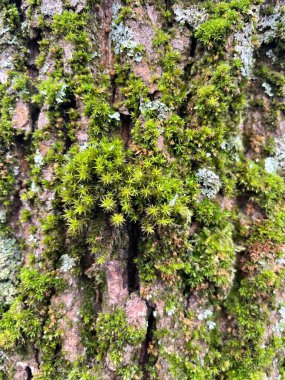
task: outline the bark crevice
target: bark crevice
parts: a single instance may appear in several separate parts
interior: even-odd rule
[[[26,380],[32,380],[33,378],[33,374],[31,369],[28,365],[25,369],[26,375]]]
[[[138,256],[139,247],[138,246],[140,235],[140,229],[137,223],[130,223],[129,227],[128,228],[129,240],[128,257],[127,264],[128,286],[129,293],[136,292],[134,291],[139,291],[140,286],[139,281],[139,276],[137,266],[135,261]]]
[[[153,338],[153,333],[155,329],[155,307],[152,306],[148,304],[148,312],[147,329],[145,339],[142,344],[139,362],[143,369],[143,379],[145,380],[149,379],[147,368],[148,363],[149,365],[150,354],[149,350],[151,342],[152,342]]]

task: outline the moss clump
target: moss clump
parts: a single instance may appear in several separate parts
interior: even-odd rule
[[[188,211],[186,204],[187,200],[185,196],[179,197],[173,206],[169,202],[178,194],[182,194],[183,190],[182,183],[173,173],[163,171],[157,161],[150,158],[144,162],[131,162],[131,151],[125,151],[122,143],[118,138],[108,142],[104,140],[76,153],[67,164],[63,171],[63,180],[60,190],[62,198],[66,206],[66,215],[69,226],[69,230],[73,235],[83,230],[87,225],[96,209],[106,213],[115,227],[121,226],[126,219],[134,221],[141,221],[143,230],[147,233],[153,233],[156,228],[172,225],[175,218],[184,218]],[[78,188],[78,183],[82,184]]]
[[[103,313],[99,314],[96,325],[96,329],[98,334],[98,353],[97,358],[100,362],[107,355],[115,367],[118,374],[124,374],[126,379],[131,379],[130,375],[137,376],[141,375],[139,368],[134,366],[133,368],[127,366],[126,363],[124,365],[123,348],[127,345],[138,348],[144,340],[145,332],[127,324],[125,312],[121,309],[118,309],[110,313]],[[130,370],[131,371],[128,376],[126,376]],[[137,349],[135,354],[137,356]]]
[[[18,290],[19,294],[12,303],[8,311],[3,314],[0,320],[0,346],[4,349],[12,349],[25,343],[26,339],[31,340],[41,346],[41,336],[46,310],[43,314],[49,296],[55,289],[59,290],[63,286],[63,281],[55,277],[55,274],[50,273],[44,274],[35,269],[22,268],[20,275],[21,286]]]
[[[233,227],[228,223],[225,228],[221,229],[218,228],[209,230],[208,228],[204,228],[195,238],[193,248],[193,253],[190,258],[191,271],[189,273],[189,281],[191,285],[195,287],[199,284],[203,283],[206,279],[217,287],[227,290],[232,285],[233,277],[235,271],[234,268],[236,248],[232,237]]]
[[[281,210],[277,210],[270,215],[270,217],[264,220],[254,223],[250,232],[250,243],[265,243],[268,241],[277,244],[284,244],[285,242],[284,232],[285,224],[285,214],[283,206]]]
[[[203,43],[211,47],[218,47],[220,43],[225,43],[227,37],[237,23],[241,18],[241,14],[247,12],[250,6],[250,1],[244,0],[239,2],[234,0],[235,1],[224,2],[220,2],[213,4],[210,10],[212,14],[210,18],[201,24],[198,28],[196,32],[196,37]]]
[[[86,24],[86,13],[81,14],[81,15],[73,11],[69,10],[65,10],[62,14],[54,16],[53,20],[52,25],[53,32],[57,35],[61,35],[65,37],[68,42],[72,42],[78,45],[83,42],[85,44],[88,39],[87,34],[85,30]]]
[[[266,210],[270,215],[270,212],[274,211],[275,206],[279,204],[282,199],[284,188],[284,184],[283,179],[279,176],[274,174],[268,173],[260,166],[252,162],[248,162],[240,168],[242,168],[239,177],[239,184],[244,187],[247,192],[252,192],[254,198],[260,206]]]

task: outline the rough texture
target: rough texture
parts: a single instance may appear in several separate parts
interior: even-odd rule
[[[284,347],[285,321],[285,214],[284,199],[285,151],[285,28],[285,1],[261,0],[198,1],[194,0],[145,1],[93,0],[2,0],[0,6],[0,380],[156,380],[285,380]]]

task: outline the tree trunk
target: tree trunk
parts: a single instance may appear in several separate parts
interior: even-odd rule
[[[285,2],[265,0],[186,1],[118,0],[2,0],[0,6],[0,346],[0,379],[75,380],[83,379],[244,380],[285,380],[284,346],[285,314],[284,278],[285,270],[285,210],[284,206],[285,142],[285,65]]]

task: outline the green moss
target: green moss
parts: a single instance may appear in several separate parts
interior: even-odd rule
[[[227,290],[231,286],[234,272],[234,267],[236,247],[233,241],[232,232],[232,228],[230,224],[227,224],[225,228],[221,229],[210,229],[204,228],[196,237],[194,241],[192,257],[190,259],[191,271],[188,273],[191,286],[196,286],[201,283],[203,283],[206,279],[217,286]]]
[[[133,14],[133,10],[132,9],[130,6],[122,6],[118,19],[116,21],[117,24],[121,23],[121,22],[129,17]]]
[[[284,94],[285,76],[281,73],[279,71],[271,70],[268,66],[264,65],[263,65],[256,69],[256,74],[264,80],[268,81],[269,84],[272,85],[275,94],[280,97],[284,96]]]
[[[35,95],[33,100],[41,106],[43,106],[44,101],[49,107],[56,107],[61,104],[66,102],[67,100],[68,85],[60,79],[53,78],[49,78],[42,82],[39,86],[39,94]]]
[[[284,184],[283,179],[279,176],[274,174],[268,173],[260,166],[252,162],[248,162],[241,166],[240,167],[241,171],[238,180],[240,185],[244,187],[245,190],[252,193],[254,198],[260,206],[266,210],[269,214],[274,211],[276,205],[278,205],[282,199],[284,188]]]
[[[254,224],[251,232],[250,241],[252,243],[265,243],[268,241],[277,244],[285,244],[284,234],[285,218],[285,213],[282,207],[282,210],[276,210],[276,212],[272,213],[269,218],[261,221]]]
[[[3,15],[3,22],[6,27],[9,27],[12,31],[14,30],[16,31],[20,24],[20,17],[19,12],[15,4],[10,4],[12,5],[8,5],[4,10]]]
[[[128,345],[139,348],[145,336],[145,331],[137,329],[134,327],[127,324],[125,313],[122,309],[118,309],[110,313],[103,313],[99,314],[96,325],[96,328],[98,336],[98,353],[97,358],[100,362],[107,355],[115,367],[117,368],[118,374],[126,373],[126,368],[123,371],[123,367],[127,367],[127,366],[123,364],[123,347]],[[141,373],[136,367],[132,374],[137,376]],[[127,379],[132,379],[128,375]]]
[[[156,48],[167,45],[171,40],[171,36],[167,33],[160,29],[159,28],[156,32],[155,36],[152,41],[153,47]]]
[[[204,380],[209,379],[211,375],[209,370],[205,369],[201,364],[193,363],[192,361],[177,354],[170,354],[166,356],[170,366],[170,371],[174,377],[183,380],[191,379]]]
[[[227,223],[227,218],[230,214],[223,210],[222,209],[219,204],[210,200],[206,198],[201,201],[201,202],[197,203],[194,215],[198,222],[205,225],[206,226],[213,226],[218,225],[220,226]]]
[[[22,132],[13,127],[12,122],[16,101],[20,98],[24,100],[27,100],[29,93],[28,87],[29,83],[27,75],[17,71],[10,71],[7,82],[3,84],[0,84],[0,160],[1,172],[0,185],[1,191],[0,200],[7,206],[11,203],[12,195],[15,190],[18,163],[16,157],[12,155],[10,151],[15,141],[16,136]]]
[[[237,24],[241,19],[243,14],[246,14],[249,9],[251,2],[247,0],[239,1],[234,0],[226,2],[225,1],[214,3],[209,5],[209,9],[211,13],[210,18],[201,24],[198,28],[196,32],[196,37],[204,44],[210,47],[213,47],[218,50],[224,46],[226,40],[230,33]]]
[[[37,65],[42,68],[48,53],[55,63],[54,72],[38,85],[34,101],[41,107],[48,105],[50,122],[44,129],[33,134],[34,154],[30,155],[32,178],[39,190],[24,198],[37,208],[41,191],[56,188],[57,192],[52,205],[57,211],[41,222],[44,250],[40,265],[35,258],[20,276],[20,295],[0,320],[0,344],[8,350],[31,343],[43,353],[39,379],[101,379],[104,360],[110,359],[116,366],[116,376],[126,379],[142,378],[141,369],[135,364],[127,365],[123,359],[123,348],[129,345],[134,349],[133,363],[138,360],[138,353],[146,332],[137,330],[127,325],[125,313],[122,309],[99,314],[97,323],[90,294],[81,312],[84,328],[83,340],[87,355],[73,365],[63,362],[60,353],[60,333],[53,323],[58,317],[48,311],[48,301],[52,293],[61,289],[53,269],[65,249],[63,241],[66,224],[63,220],[62,206],[71,237],[68,241],[77,259],[89,251],[94,254],[98,265],[90,292],[104,284],[103,270],[99,265],[115,254],[116,248],[107,245],[126,234],[128,224],[137,223],[141,233],[136,261],[142,286],[147,282],[168,284],[171,289],[187,293],[205,287],[213,302],[222,305],[225,319],[229,315],[233,320],[228,338],[220,338],[218,321],[214,333],[201,326],[190,334],[188,329],[173,332],[173,339],[179,339],[181,333],[186,344],[184,355],[160,353],[167,360],[173,377],[181,379],[258,379],[267,374],[277,343],[270,342],[266,348],[261,347],[269,310],[274,301],[270,294],[280,288],[283,277],[269,268],[262,270],[252,258],[241,269],[242,279],[237,276],[233,283],[234,265],[238,267],[236,242],[245,237],[245,250],[250,257],[252,246],[258,242],[273,245],[271,256],[281,257],[280,244],[284,243],[284,214],[276,209],[282,205],[283,182],[281,178],[267,173],[257,164],[244,162],[241,151],[225,148],[232,137],[238,134],[237,127],[245,103],[244,88],[240,80],[237,61],[221,57],[226,38],[242,24],[252,2],[242,1],[205,2],[210,18],[197,29],[196,36],[203,44],[218,50],[220,56],[209,52],[198,60],[192,59],[184,72],[184,58],[170,46],[174,34],[170,23],[157,32],[153,42],[158,58],[153,67],[161,65],[162,77],[153,79],[159,90],[154,99],[144,81],[135,75],[131,65],[117,63],[112,77],[105,75],[93,50],[95,45],[88,35],[90,25],[95,25],[84,10],[80,14],[67,10],[54,17],[51,27],[52,39],[42,40]],[[217,200],[201,199],[195,173],[205,166],[216,171],[223,185],[221,192],[252,197],[269,215],[261,222],[248,222],[248,231],[235,229],[240,217],[237,210],[223,211]],[[30,85],[25,75],[16,75],[8,85],[1,87],[1,135],[5,155],[13,144],[15,135],[11,124],[12,106],[17,98],[30,99],[27,89]],[[89,124],[89,146],[74,145],[75,132],[80,125],[80,116],[72,107],[81,101]],[[127,110],[131,125],[131,143],[127,148],[118,136],[120,124],[118,109]],[[268,69],[259,74],[270,81],[276,94],[282,95],[283,77]],[[63,39],[73,45],[74,51],[69,63],[72,74],[64,72],[63,49],[56,44]],[[45,141],[56,140],[39,165],[34,164],[38,143]],[[41,179],[43,168],[49,168],[50,163],[59,168],[51,182]],[[6,200],[15,179],[11,172],[1,175],[10,187],[1,186]],[[12,5],[7,15],[7,23],[18,24],[17,15]],[[166,309],[170,314],[177,302],[173,293],[166,301]],[[113,106],[111,92],[115,80],[120,101]],[[118,22],[131,15],[131,6],[122,8]],[[163,118],[150,104],[158,101],[164,111]],[[31,214],[26,210],[22,215],[22,223],[31,223]],[[95,362],[95,355],[98,361],[91,370],[86,364],[87,360]],[[204,363],[200,360],[203,347],[207,345]],[[170,21],[172,12],[168,9],[163,15]],[[39,25],[47,32],[47,25],[41,21]],[[157,378],[156,369],[152,368],[153,378]],[[62,158],[71,144],[71,150]],[[190,229],[191,217],[195,223]],[[95,80],[92,70],[96,67]],[[146,103],[150,109],[143,110]],[[177,313],[176,322],[181,322]],[[115,58],[121,62],[123,56]]]
[[[130,68],[127,65],[123,67],[118,65],[114,68],[116,68],[116,72],[118,76],[116,82],[117,85],[121,87],[122,94],[125,98],[124,103],[127,108],[136,115],[139,113],[139,109],[140,99],[145,99],[148,93],[148,90],[142,79],[137,77],[134,73],[130,72]]]
[[[12,303],[8,311],[3,314],[0,320],[0,348],[8,350],[13,349],[23,344],[26,340],[37,341],[40,345],[43,315],[41,315],[41,308],[45,307],[40,303],[45,303],[51,293],[55,289],[60,289],[63,283],[61,279],[56,279],[54,274],[44,274],[35,269],[22,268],[20,275],[21,285],[19,291],[19,295]]]
[[[200,25],[196,33],[196,37],[205,44],[207,45],[211,43],[215,43],[220,42],[225,40],[225,38],[232,28],[233,22],[232,20],[225,18],[216,18],[204,22],[204,23]]]
[[[147,233],[153,233],[155,228],[167,226],[173,224],[175,218],[184,218],[187,213],[186,199],[183,195],[172,207],[168,204],[176,195],[182,193],[182,183],[177,176],[163,171],[155,160],[149,159],[137,165],[135,161],[131,163],[130,158],[131,152],[124,150],[122,142],[117,138],[109,142],[104,140],[76,154],[63,170],[63,183],[61,187],[61,196],[67,207],[66,212],[70,233],[75,234],[85,229],[95,210],[107,213],[115,225],[120,226],[126,219],[136,221],[141,220],[143,230]],[[78,181],[83,185],[78,188]],[[129,160],[128,167],[124,164]]]
[[[72,11],[65,10],[61,15],[55,15],[53,20],[52,27],[54,33],[60,35],[60,34],[64,36],[68,42],[72,42],[76,44],[86,43],[87,39],[87,35],[85,30],[86,22],[86,13],[79,14]]]
[[[162,93],[161,97],[161,101],[170,107],[179,107],[182,103],[186,96],[188,91],[185,85],[183,78],[183,72],[178,64],[180,62],[181,58],[180,54],[172,49],[167,49],[165,53],[162,54],[161,63],[164,71],[161,77],[158,81],[158,90]]]

